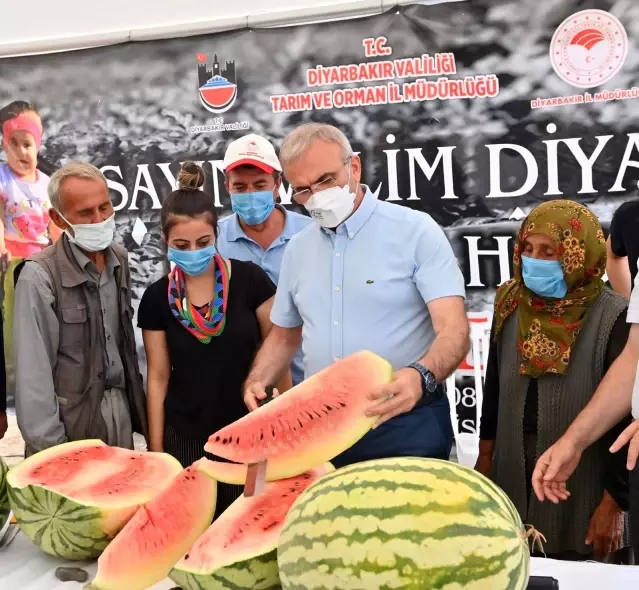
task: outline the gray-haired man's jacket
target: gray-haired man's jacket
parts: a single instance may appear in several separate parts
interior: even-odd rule
[[[125,392],[133,431],[147,437],[146,400],[139,368],[133,329],[128,252],[114,242],[106,252],[105,267],[99,274],[95,264],[63,234],[55,244],[32,256],[15,270],[20,274],[16,284],[14,315],[14,354],[16,366],[16,409],[18,424],[27,445],[27,454],[68,441],[95,438],[108,442],[107,425],[101,413],[101,404],[108,388]]]

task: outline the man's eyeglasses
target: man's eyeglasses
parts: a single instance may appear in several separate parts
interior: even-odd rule
[[[336,186],[337,182],[336,178],[340,171],[334,173],[326,174],[323,179],[306,188],[294,190],[292,195],[295,200],[304,200],[310,198],[311,195],[317,192]],[[351,159],[351,155],[343,161],[342,166],[344,166]]]

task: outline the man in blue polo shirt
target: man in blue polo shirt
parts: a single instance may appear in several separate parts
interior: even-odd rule
[[[448,403],[443,384],[469,350],[469,326],[465,311],[464,280],[446,235],[428,214],[376,199],[367,186],[360,185],[361,163],[344,134],[333,126],[313,123],[296,128],[285,140],[279,153],[284,172],[293,189],[294,199],[308,210],[315,222],[292,239],[285,252],[271,317],[274,325],[257,356],[244,388],[244,401],[251,410],[265,397],[264,385],[276,383],[302,342],[305,378],[350,354],[367,348],[390,361],[394,370],[393,382],[371,395],[371,415],[379,415],[376,427],[343,454],[333,460],[336,467],[369,459],[397,456],[449,457],[453,436]]]
[[[251,133],[230,143],[224,157],[225,186],[230,195],[233,213],[218,222],[217,250],[224,257],[253,262],[262,268],[276,285],[279,281],[280,267],[286,246],[292,237],[313,222],[309,217],[287,210],[275,202],[281,183],[281,166],[273,146],[267,139]],[[301,354],[299,349],[291,365],[293,386],[302,381],[304,376]]]

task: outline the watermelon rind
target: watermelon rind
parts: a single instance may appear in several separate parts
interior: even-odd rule
[[[277,549],[268,553],[221,568],[210,574],[199,574],[182,570],[173,569],[169,575],[170,579],[177,584],[184,590],[281,590],[277,560]]]
[[[246,481],[248,470],[248,464],[242,464],[210,460],[206,456],[195,463],[200,469],[219,482],[234,485],[243,485]],[[264,479],[267,483],[287,478],[288,466],[283,472],[276,461],[271,461],[267,463]]]
[[[94,501],[70,497],[46,486],[26,482],[29,471],[55,458],[64,457],[71,451],[90,451],[95,448],[108,447],[100,440],[86,440],[66,443],[44,450],[26,459],[10,470],[7,476],[7,489],[10,505],[19,528],[31,542],[50,555],[68,560],[86,560],[98,557],[141,505],[148,501],[170,484],[174,476],[182,471],[181,464],[171,456],[163,453],[138,453],[124,449],[117,449],[123,461],[132,457],[141,460],[152,461],[155,466],[162,465],[161,478],[154,481],[154,486],[142,485],[134,492],[113,494]],[[129,479],[122,484],[146,483]],[[99,485],[99,479],[86,483],[91,486]],[[114,475],[108,472],[100,475],[107,477]],[[80,477],[86,472],[82,471]]]
[[[11,511],[7,488],[7,474],[9,470],[8,466],[4,460],[0,457],[0,540],[2,539],[10,523]]]
[[[249,465],[210,460],[205,457],[195,462],[193,465],[220,483],[225,483],[233,485],[243,485],[246,481]],[[286,471],[281,471],[277,461],[267,462],[265,477],[264,478],[265,482],[270,482],[282,480],[292,476],[285,476]],[[323,465],[328,470],[332,471],[336,468],[327,460]]]
[[[530,557],[526,534],[521,518],[503,490],[474,470],[452,462],[433,459],[407,457],[373,460],[351,465],[330,473],[311,485],[296,499],[285,519],[278,549],[278,566],[283,590],[317,590],[329,588],[342,588],[352,590],[380,590],[390,588],[398,590],[525,590],[529,580]]]
[[[65,497],[38,486],[30,486],[20,489],[8,488],[12,508],[20,529],[34,544],[50,555],[69,560],[82,560],[98,557],[114,537],[104,531],[102,525],[103,513],[96,507],[84,506]]]

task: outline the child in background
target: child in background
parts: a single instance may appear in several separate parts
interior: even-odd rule
[[[7,388],[9,395],[14,393],[14,377],[12,335],[13,327],[14,269],[21,260],[47,247],[51,242],[49,230],[50,223],[49,214],[50,203],[47,192],[49,177],[38,170],[37,166],[43,128],[39,114],[34,106],[24,101],[15,101],[0,110],[0,123],[2,134],[2,145],[8,162],[0,164],[0,266],[3,273],[3,305],[5,354],[7,375]]]

